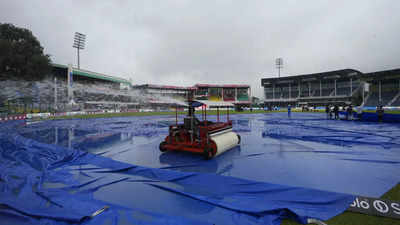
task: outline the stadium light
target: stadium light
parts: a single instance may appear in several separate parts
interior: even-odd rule
[[[278,70],[278,76],[280,79],[280,69],[283,68],[283,59],[282,58],[278,58],[275,60],[276,66],[276,67]]]
[[[79,50],[83,50],[85,46],[85,41],[86,35],[78,32],[75,32],[73,48],[76,48],[77,50],[77,57],[78,65],[78,69],[80,69],[80,59]]]

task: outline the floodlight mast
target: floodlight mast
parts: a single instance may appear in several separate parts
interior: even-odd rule
[[[276,67],[278,70],[278,76],[280,79],[280,71],[282,67],[283,69],[283,58],[278,58],[274,61],[276,62]]]
[[[77,50],[77,59],[78,69],[80,69],[80,56],[79,51],[84,49],[85,45],[85,41],[86,35],[78,32],[75,32],[73,48],[76,48]]]

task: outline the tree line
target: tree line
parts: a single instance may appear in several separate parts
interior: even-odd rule
[[[52,68],[51,65],[50,55],[43,53],[43,48],[40,43],[30,30],[24,28],[20,28],[8,23],[0,23],[0,79],[22,79],[30,81],[35,80],[41,80],[50,73]]]

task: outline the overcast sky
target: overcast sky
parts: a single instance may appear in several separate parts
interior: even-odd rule
[[[198,0],[188,1],[147,0],[135,1],[111,1],[107,0],[77,1],[54,0],[50,1],[18,0],[0,1],[0,23],[9,23],[32,30],[54,62],[62,64],[77,63],[76,50],[72,48],[74,32],[78,31],[87,35],[86,49],[81,52],[81,68],[130,79],[136,84],[147,83],[177,85],[192,85],[196,83],[241,84],[250,84],[254,95],[262,98],[261,78],[278,76],[274,63],[277,57],[284,58],[284,67],[280,75],[296,75],[348,68],[358,69],[363,72],[369,72],[387,69],[400,68],[400,0],[381,0],[291,1],[231,1],[227,0],[215,1]]]

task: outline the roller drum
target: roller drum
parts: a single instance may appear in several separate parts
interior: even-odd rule
[[[239,144],[239,138],[237,134],[231,130],[229,130],[227,131],[210,135],[210,139],[215,143],[216,147],[216,154],[213,156],[217,156],[234,147]]]

